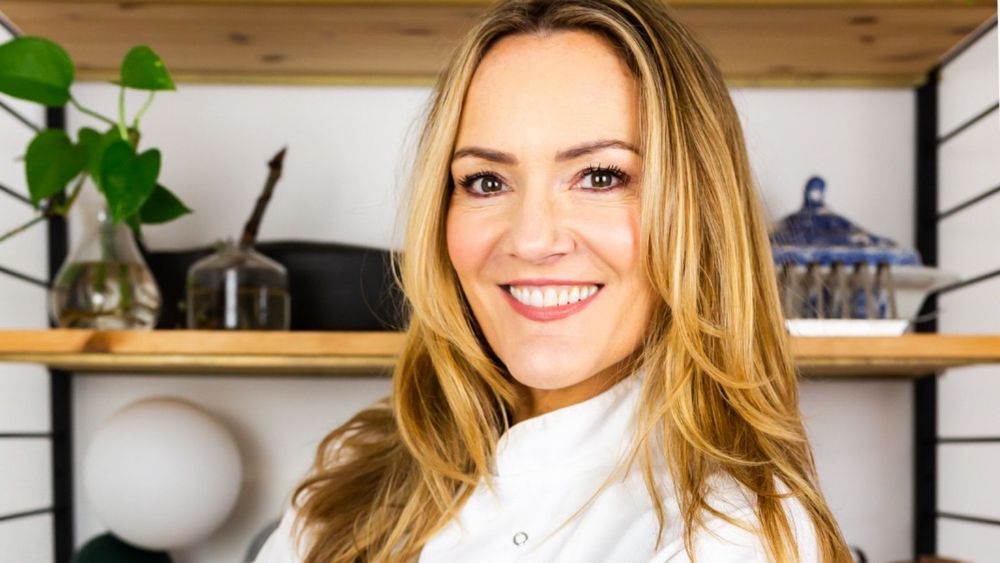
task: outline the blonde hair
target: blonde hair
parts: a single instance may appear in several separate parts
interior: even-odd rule
[[[796,545],[782,499],[797,498],[815,527],[818,551],[826,563],[850,560],[847,549],[821,493],[798,408],[797,382],[781,314],[765,221],[753,184],[740,124],[721,74],[711,57],[658,0],[511,0],[494,5],[458,47],[437,84],[419,145],[410,190],[409,218],[399,278],[410,309],[404,349],[394,370],[392,398],[361,412],[322,440],[312,473],[296,488],[296,533],[311,537],[306,563],[414,560],[426,542],[455,516],[478,483],[489,478],[496,442],[507,427],[518,396],[501,362],[491,354],[464,297],[446,250],[445,222],[451,188],[450,165],[464,99],[477,66],[491,46],[506,36],[581,29],[602,36],[616,49],[636,79],[640,95],[640,125],[644,167],[641,182],[641,251],[645,273],[658,298],[651,325],[635,360],[644,372],[633,460],[638,462],[663,529],[665,524],[662,485],[669,483],[677,494],[687,551],[692,552],[694,536],[710,514],[742,526],[710,505],[713,477],[727,474],[754,495],[759,535],[773,561],[795,561]],[[669,467],[666,483],[653,467]]]

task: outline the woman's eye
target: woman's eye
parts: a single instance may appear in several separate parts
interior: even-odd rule
[[[603,190],[607,190],[621,186],[627,180],[627,176],[622,172],[615,168],[598,168],[596,169],[590,169],[585,172],[581,186],[583,188],[598,191]]]
[[[629,176],[616,166],[604,167],[589,167],[584,171],[579,188],[590,191],[609,191],[623,186],[629,182]],[[477,172],[464,177],[457,182],[465,191],[474,196],[486,197],[500,194],[509,190],[503,179],[492,172]]]
[[[474,174],[460,180],[459,183],[465,190],[475,195],[487,196],[502,192],[505,188],[504,182],[496,176],[491,174]]]

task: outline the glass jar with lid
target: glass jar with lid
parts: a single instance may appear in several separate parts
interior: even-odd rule
[[[288,330],[290,326],[290,300],[286,268],[276,261],[254,250],[253,245],[238,245],[230,238],[218,245],[215,252],[193,264],[188,271],[186,283],[186,303],[187,325],[188,329],[243,330]]]

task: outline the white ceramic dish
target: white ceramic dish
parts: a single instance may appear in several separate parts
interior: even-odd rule
[[[890,269],[896,291],[897,312],[900,319],[912,319],[916,317],[927,295],[931,291],[958,281],[958,276],[938,269],[924,266],[895,266]]]
[[[909,321],[902,319],[787,319],[785,323],[791,336],[810,337],[857,336],[898,336],[904,333],[908,327]]]

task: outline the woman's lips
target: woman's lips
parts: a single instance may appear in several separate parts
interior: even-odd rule
[[[563,319],[576,313],[586,307],[600,294],[603,289],[603,285],[598,285],[598,291],[587,297],[576,302],[563,305],[558,305],[547,307],[534,307],[520,302],[509,292],[509,286],[498,286],[504,297],[515,311],[530,320],[542,322],[553,321]]]

